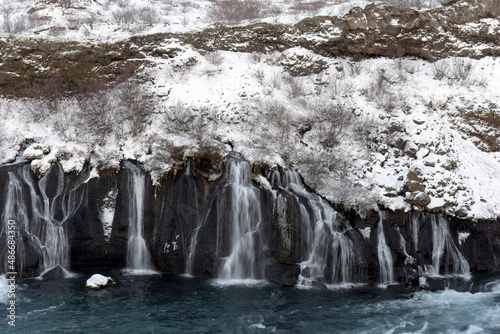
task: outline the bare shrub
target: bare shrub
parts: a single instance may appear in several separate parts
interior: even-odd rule
[[[379,99],[386,95],[391,94],[389,87],[393,82],[392,78],[388,74],[384,68],[379,68],[373,80],[370,84],[367,90],[364,92],[369,100],[371,101],[377,98]]]
[[[255,70],[255,76],[258,80],[260,84],[264,84],[263,83],[265,77],[265,73],[263,69],[261,68],[259,68]]]
[[[467,58],[452,58],[451,60],[447,59],[444,59],[433,63],[433,74],[435,79],[439,80],[446,79],[449,85],[458,84],[463,86],[478,85],[486,85],[486,78],[474,76],[474,71],[475,67],[471,59]]]
[[[290,115],[286,107],[279,101],[272,100],[270,101],[266,101],[261,107],[265,116],[271,126],[267,129],[267,138],[259,138],[265,142],[261,143],[263,147],[267,147],[270,145],[275,145],[276,149],[283,155],[285,154],[285,150],[290,146],[293,139],[290,134],[291,130],[291,123]],[[257,137],[261,134],[256,133]]]
[[[79,111],[79,117],[82,123],[81,129],[86,133],[95,137],[96,142],[100,145],[104,144],[106,136],[112,133],[115,123],[119,120],[115,117],[116,105],[115,106],[116,100],[111,98],[107,87],[103,84],[97,84],[86,91],[78,97]]]
[[[207,124],[202,112],[198,112],[191,107],[186,106],[179,104],[170,107],[168,111],[165,115],[167,126],[173,132],[182,135],[188,134],[190,137],[194,138],[199,141],[204,131],[204,129]]]
[[[326,3],[326,1],[311,1],[307,2],[299,1],[298,2],[294,2],[296,3],[289,8],[298,12],[316,12],[320,10],[325,7]]]
[[[120,8],[112,12],[112,16],[115,23],[128,25],[134,23],[136,20],[137,13],[137,9],[134,7],[127,7],[125,8]]]
[[[440,80],[442,79],[446,76],[447,68],[446,63],[443,61],[438,61],[433,63],[433,68],[432,68],[434,79]]]
[[[13,10],[11,6],[5,6],[7,7],[2,7],[3,17],[2,27],[3,31],[9,34],[16,34],[26,30],[28,28],[28,24],[27,20],[26,15],[11,15]]]
[[[274,72],[271,76],[270,81],[270,85],[275,89],[280,90],[282,86],[283,82],[283,78],[282,74],[278,71],[279,72]]]
[[[215,51],[206,53],[205,56],[205,60],[206,58],[207,62],[213,65],[218,67],[222,64],[224,60],[224,57],[219,49]]]
[[[316,108],[315,114],[317,121],[316,125],[320,143],[325,147],[331,148],[340,144],[342,140],[351,129],[353,121],[353,114],[344,107],[343,105],[334,103],[326,103],[328,104],[321,105]]]
[[[334,98],[340,96],[344,95],[347,92],[351,91],[353,88],[353,83],[337,75],[331,75],[330,78],[328,88],[329,86],[331,96]]]
[[[245,20],[250,20],[262,17],[261,4],[259,1],[251,0],[220,0],[214,2],[207,15],[210,20],[216,22],[220,22],[231,25],[238,24]]]
[[[300,77],[294,77],[289,75],[285,75],[284,78],[285,82],[288,84],[287,89],[288,93],[290,97],[295,98],[305,95],[304,83],[302,78]]]
[[[346,62],[345,65],[346,70],[343,71],[345,72],[350,76],[360,75],[363,70],[364,67],[362,62],[354,60],[350,62]]]
[[[411,62],[407,60],[402,58],[398,58],[395,62],[397,73],[399,80],[399,81],[404,82],[408,79],[408,75],[412,75],[416,73],[418,70],[418,66]]]
[[[120,113],[119,118],[122,122],[126,122],[128,127],[126,130],[127,133],[137,134],[143,131],[147,123],[147,118],[152,114],[153,110],[152,101],[140,87],[139,85],[132,81],[128,80],[119,86],[116,94],[119,100],[118,105]]]
[[[155,10],[153,8],[145,6],[140,8],[138,15],[139,20],[143,22],[145,24],[151,26],[157,22],[158,21],[158,17]]]
[[[453,58],[452,64],[447,73],[448,82],[450,85],[456,82],[460,83],[463,85],[467,85],[472,83],[472,76],[474,67],[472,61],[467,58]]]
[[[29,95],[30,99],[27,108],[28,113],[33,120],[37,122],[45,119],[50,115],[56,114],[59,110],[61,100],[65,89],[64,85],[64,81],[62,77],[59,73],[56,73],[46,79],[43,84],[36,86],[33,91]]]
[[[250,54],[250,58],[253,63],[260,63],[262,61],[263,57],[263,53],[259,52],[253,52]]]
[[[378,126],[378,122],[376,120],[373,116],[358,116],[358,118],[353,121],[353,131],[355,139],[364,144],[367,149],[372,141],[372,138],[376,135]]]
[[[311,151],[305,154],[301,154],[297,159],[299,163],[301,173],[307,181],[308,185],[316,188],[324,185],[326,179],[331,179],[331,171],[341,177],[346,176],[351,163],[346,159],[346,155],[336,154],[330,150],[322,150],[320,151]],[[324,178],[325,174],[329,176],[328,178]]]
[[[429,6],[430,1],[428,0],[381,0],[383,1],[378,1],[385,4],[401,8],[410,8],[408,7],[420,8],[424,7]]]
[[[49,19],[50,18],[41,16],[38,12],[32,12],[34,13],[29,13],[27,17],[27,25],[28,29],[32,29],[40,26],[44,24],[49,20]]]

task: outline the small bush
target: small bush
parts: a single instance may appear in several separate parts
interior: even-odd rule
[[[259,18],[263,15],[261,9],[262,4],[258,1],[252,0],[223,0],[221,1],[216,1],[209,10],[207,14],[208,17],[211,21],[224,23],[230,25],[238,24],[245,20],[249,20]]]
[[[317,1],[307,2],[297,1],[299,2],[294,2],[296,3],[289,8],[298,12],[316,12],[320,10],[325,7],[326,3],[326,1]]]
[[[134,7],[128,7],[124,8],[120,8],[112,12],[112,16],[115,23],[129,25],[135,22],[138,12],[136,8]]]
[[[209,52],[205,54],[205,58],[207,61],[209,63],[213,65],[218,67],[222,64],[224,60],[224,56],[222,55],[221,51],[217,50],[218,51]]]
[[[319,141],[324,147],[331,148],[340,144],[345,135],[351,130],[353,123],[353,114],[342,105],[333,103],[328,103],[317,107],[316,112],[317,126]]]
[[[158,21],[158,17],[156,12],[153,8],[149,7],[142,7],[139,11],[139,12],[138,16],[140,21],[147,25],[151,26],[157,22]]]
[[[287,84],[288,84],[287,89],[289,96],[293,98],[301,97],[301,96],[305,95],[304,83],[302,78],[298,77],[294,77],[287,74],[284,78]]]
[[[439,80],[446,79],[449,85],[458,84],[464,86],[468,86],[472,85],[483,86],[487,84],[486,78],[480,76],[474,75],[475,66],[470,58],[452,58],[451,60],[447,59],[436,61],[438,62],[433,63],[433,74],[435,79]]]

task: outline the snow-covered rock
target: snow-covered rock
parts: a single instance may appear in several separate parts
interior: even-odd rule
[[[107,277],[100,274],[93,274],[86,282],[86,287],[91,289],[98,290],[99,290],[108,286],[116,286],[116,282],[110,277]]]
[[[47,145],[43,144],[35,143],[30,146],[24,151],[23,156],[24,159],[30,161],[37,159],[41,159],[46,155],[50,153],[50,149]]]

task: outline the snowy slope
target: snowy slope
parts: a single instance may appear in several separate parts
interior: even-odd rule
[[[375,1],[359,0],[293,1],[289,0],[268,1],[264,0],[245,0],[249,5],[242,10],[247,14],[240,15],[231,10],[218,10],[217,4],[225,1],[199,0],[195,1],[163,0],[26,0],[19,1],[8,0],[0,0],[3,15],[0,19],[0,37],[18,36],[87,41],[106,41],[123,39],[136,34],[146,34],[171,32],[175,33],[201,30],[218,22],[240,25],[256,22],[283,23],[288,24],[297,22],[306,17],[322,15],[333,16],[342,16],[355,6],[363,7]],[[440,0],[384,0],[376,3],[395,5],[409,5],[418,8],[440,7]]]
[[[73,98],[63,98],[50,115],[40,120],[33,118],[34,112],[41,104],[35,100],[2,98],[0,102],[1,138],[0,163],[13,161],[25,140],[47,145],[50,151],[30,158],[34,170],[43,174],[53,161],[59,160],[66,171],[80,170],[87,158],[97,169],[118,168],[120,159],[138,159],[152,173],[154,182],[188,156],[225,156],[231,148],[240,152],[252,163],[297,168],[311,187],[330,200],[357,209],[361,214],[380,205],[393,209],[409,210],[413,207],[476,219],[500,217],[500,163],[499,140],[500,62],[496,57],[477,60],[451,58],[432,63],[415,59],[372,59],[356,62],[348,58],[326,58],[300,48],[269,54],[199,51],[171,39],[155,47],[159,50],[177,50],[174,58],[151,56],[132,80],[143,105],[149,106],[146,117],[140,119],[140,127],[128,118],[119,118],[128,106],[121,97],[128,87],[120,85],[93,101],[106,101],[104,112],[110,121],[124,119],[107,132],[86,128],[91,120],[85,117],[86,106]],[[97,40],[123,38],[141,29],[145,32],[194,30],[213,24],[205,15],[211,2],[201,1],[192,6],[172,5],[169,15],[161,15],[161,22],[150,27],[129,29],[115,25],[110,17],[95,18],[90,33],[70,29],[58,36],[51,35],[50,31],[35,27],[20,34],[57,38]],[[291,23],[309,13],[291,10],[292,2],[282,1],[280,15],[259,19]],[[291,68],[313,66],[320,62],[325,69],[318,74],[293,77],[288,72]],[[422,201],[416,202],[409,177],[413,172],[421,179]],[[64,16],[56,21],[58,6],[48,6],[38,12],[51,16],[51,24],[64,24]],[[330,4],[321,9],[325,14],[346,12],[347,4]],[[99,12],[104,3],[92,2],[88,6],[76,10],[90,14]],[[169,3],[137,2],[135,6],[158,5],[159,11]],[[108,3],[108,16],[119,2]],[[179,22],[184,14],[190,18],[186,24]]]

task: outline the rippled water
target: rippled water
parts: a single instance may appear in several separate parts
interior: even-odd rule
[[[500,333],[500,276],[474,276],[471,282],[461,285],[462,289],[475,292],[459,292],[452,290],[437,292],[411,292],[368,286],[323,291],[281,287],[259,281],[244,281],[237,285],[229,285],[222,281],[203,281],[191,278],[173,277],[162,275],[136,276],[124,274],[118,271],[102,272],[117,279],[118,286],[96,291],[85,288],[85,281],[95,272],[81,273],[73,278],[46,281],[32,280],[19,284],[16,298],[17,316],[15,329],[7,325],[6,316],[0,326],[0,333],[220,333]],[[6,305],[6,281],[0,277],[0,305]]]

